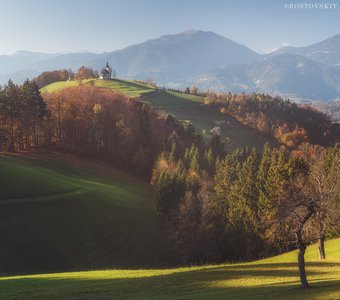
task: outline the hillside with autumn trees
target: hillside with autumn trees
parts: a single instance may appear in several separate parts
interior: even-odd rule
[[[242,95],[202,93],[194,89],[183,91],[169,91],[154,87],[152,91],[133,98],[114,88],[99,87],[92,84],[77,84],[41,94],[38,86],[70,76],[67,71],[44,74],[35,81],[26,81],[20,86],[10,81],[0,89],[0,151],[6,153],[42,150],[50,152],[70,153],[83,160],[96,160],[142,178],[151,185],[154,208],[166,229],[165,239],[172,245],[173,257],[170,264],[196,264],[242,261],[264,257],[298,248],[298,267],[302,287],[308,287],[304,257],[306,247],[313,242],[319,242],[319,252],[321,260],[325,258],[324,240],[339,235],[340,155],[338,125],[332,123],[327,115],[307,106],[301,106],[289,101],[263,94]],[[218,112],[218,116],[242,125],[234,127],[222,120],[210,120],[213,128],[208,134],[194,127],[190,120],[180,121],[166,111],[166,107],[161,110],[151,104],[172,99],[169,95],[183,95],[182,101],[196,104],[188,107],[195,113],[195,109]],[[247,128],[262,137],[267,137],[269,142],[261,147],[244,147],[227,151],[228,138],[221,137],[219,127],[222,123],[232,131],[238,128]],[[94,76],[83,69],[73,76],[84,78]],[[120,265],[118,261],[110,261],[110,266]],[[82,268],[86,267],[86,258],[83,262]]]
[[[230,115],[242,123],[263,133],[269,136],[273,136],[279,143],[293,149],[305,143],[317,144],[327,146],[333,145],[339,141],[340,130],[338,124],[333,124],[330,116],[320,111],[309,105],[299,105],[291,101],[265,94],[242,94],[238,95],[229,93],[225,94],[221,94],[209,93],[204,100],[206,104],[215,107],[225,114]]]
[[[37,85],[33,82],[26,81],[21,87],[9,82],[1,91],[1,149],[10,152],[24,150],[33,147],[52,147],[86,157],[97,157],[125,168],[131,168],[141,173],[150,173],[155,157],[161,150],[164,143],[171,134],[179,136],[184,143],[190,144],[193,139],[180,123],[170,116],[166,118],[159,116],[155,110],[146,104],[127,97],[121,93],[106,89],[88,86],[72,87],[41,96]]]

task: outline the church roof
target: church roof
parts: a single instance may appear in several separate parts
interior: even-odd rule
[[[109,66],[108,62],[107,62],[105,67],[102,69],[100,74],[102,77],[102,78],[106,79],[111,78],[112,70],[113,69]]]
[[[107,74],[112,73],[110,72],[112,71],[107,68],[103,68],[101,71],[102,74]]]

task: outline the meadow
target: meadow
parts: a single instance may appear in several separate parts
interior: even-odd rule
[[[249,263],[216,265],[197,267],[166,269],[110,270],[32,275],[24,276],[0,277],[0,299],[278,299],[294,299],[327,300],[340,298],[340,239],[326,242],[327,261],[317,261],[317,249],[315,245],[309,247],[306,254],[307,261],[307,271],[311,285],[311,289],[305,290],[299,288],[299,283],[296,260],[296,251],[271,258]]]
[[[128,81],[117,79],[108,80],[90,79],[86,79],[82,80],[77,80],[63,81],[55,82],[46,86],[41,89],[41,93],[50,93],[54,91],[70,87],[85,85],[91,85],[104,88],[109,88],[114,90],[118,90],[126,95],[130,97],[139,97],[143,93],[153,91],[154,87],[142,84],[132,81]]]
[[[307,271],[311,286],[310,290],[302,290],[299,286],[296,251],[253,262],[174,268],[176,254],[168,241],[165,223],[156,213],[152,204],[149,183],[97,161],[81,160],[69,154],[39,151],[0,156],[0,176],[1,180],[0,203],[0,235],[2,243],[0,250],[0,299],[208,299],[340,299],[340,239],[326,241],[327,261],[318,261],[317,245],[308,246],[306,254]]]
[[[154,211],[149,183],[99,162],[85,161],[68,154],[40,152],[22,154],[0,155],[0,176],[1,180],[0,199],[0,236],[1,240],[0,255],[0,274],[30,273],[115,267],[131,267],[168,266],[172,264],[170,248],[167,242],[165,221]]]
[[[306,254],[307,273],[311,288],[306,290],[300,288],[296,251],[251,262],[235,263],[201,266],[183,266],[168,236],[167,222],[154,210],[150,183],[107,164],[89,159],[81,159],[69,154],[41,150],[0,156],[0,236],[2,243],[0,250],[0,299],[277,299],[340,299],[340,239],[327,240],[326,245],[326,261],[318,260],[317,244],[308,246]],[[203,97],[170,91],[158,90],[143,84],[117,79],[106,81],[90,79],[81,81],[56,82],[43,88],[42,92],[47,93],[70,86],[91,85],[112,89],[149,103],[163,114],[170,114],[185,124],[191,123],[200,130],[204,138],[208,139],[211,135],[210,130],[216,126],[220,127],[222,139],[227,143],[227,150],[248,146],[254,146],[259,149],[269,139],[256,133],[229,116],[203,103]]]

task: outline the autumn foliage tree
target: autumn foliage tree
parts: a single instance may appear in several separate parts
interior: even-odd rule
[[[74,74],[71,70],[61,69],[63,70],[46,71],[42,73],[34,79],[35,82],[39,88],[41,88],[45,86],[54,82],[70,80],[68,79],[74,79]]]
[[[162,149],[163,143],[174,131],[180,140],[185,140],[185,132],[183,126],[176,120],[162,117],[148,105],[135,99],[131,99],[118,92],[92,86],[80,86],[65,89],[44,95],[50,114],[48,120],[52,134],[51,143],[62,149],[83,155],[98,157],[122,167],[136,171],[141,174],[150,174],[153,165]]]
[[[77,80],[81,80],[85,79],[98,77],[94,70],[93,69],[88,67],[83,66],[79,68],[75,74],[75,79]]]
[[[339,130],[337,125],[333,125],[329,116],[307,105],[299,105],[291,101],[265,94],[247,94],[233,95],[230,93],[216,95],[212,94],[207,95],[205,102],[207,104],[216,106],[221,112],[232,116],[249,127],[254,128],[265,134],[276,138],[282,144],[290,147],[294,147],[306,142],[328,146],[332,145],[338,138]]]

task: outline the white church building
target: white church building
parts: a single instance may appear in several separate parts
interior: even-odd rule
[[[107,61],[106,67],[102,69],[100,74],[99,77],[100,79],[104,80],[108,80],[112,78],[112,69],[109,65]]]

